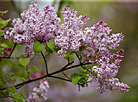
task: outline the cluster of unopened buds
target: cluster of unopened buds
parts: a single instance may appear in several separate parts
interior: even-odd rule
[[[8,53],[12,51],[12,48],[10,47],[8,48],[1,48],[1,51],[4,53],[0,53],[0,57],[7,57],[11,54]],[[2,61],[2,58],[0,58],[0,61]]]
[[[99,92],[103,93],[106,89],[112,90],[116,89],[123,92],[129,91],[130,87],[126,84],[120,83],[118,79],[116,78],[115,78],[118,72],[119,65],[122,59],[125,50],[121,49],[115,54],[111,54],[109,50],[111,49],[114,50],[118,47],[120,42],[123,41],[124,36],[122,33],[112,34],[111,33],[112,29],[110,29],[104,21],[100,21],[96,24],[91,27],[87,27],[83,29],[83,25],[87,23],[89,19],[86,15],[81,15],[77,18],[77,11],[74,10],[69,8],[64,8],[62,12],[61,13],[63,14],[64,18],[64,23],[60,25],[61,19],[57,16],[56,12],[53,7],[49,6],[46,6],[43,11],[45,12],[42,15],[38,10],[38,6],[36,2],[32,2],[29,9],[24,11],[21,15],[22,19],[18,18],[13,20],[12,24],[15,28],[6,28],[4,31],[4,38],[6,39],[11,38],[15,42],[21,44],[25,44],[26,46],[25,51],[25,55],[28,57],[35,52],[33,52],[33,43],[36,41],[40,41],[41,43],[45,43],[51,40],[54,40],[55,44],[56,47],[61,49],[58,52],[59,57],[65,57],[65,53],[66,55],[70,50],[75,53],[80,50],[81,45],[85,46],[84,49],[81,49],[81,54],[82,62],[91,62],[93,66],[92,70],[88,70],[92,73],[89,77],[88,81],[92,81],[99,84],[98,88],[97,88]],[[45,100],[48,98],[44,97],[44,96],[47,91],[48,85],[46,81],[41,81],[39,85],[43,87],[35,88],[32,94],[29,94],[29,102],[32,102],[32,100],[39,102],[38,96],[39,96],[43,97],[41,98]],[[98,66],[93,65],[93,62],[98,62]],[[97,76],[92,75],[97,72]]]

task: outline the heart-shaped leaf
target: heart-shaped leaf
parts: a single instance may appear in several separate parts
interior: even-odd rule
[[[53,40],[49,40],[51,41],[47,42],[47,45],[53,52],[56,48],[55,44]]]
[[[28,66],[28,64],[30,61],[30,59],[28,58],[22,59],[24,58],[20,58],[19,61],[25,68],[27,64]]]
[[[36,42],[35,41],[33,45],[34,51],[35,53],[39,53],[39,52],[43,51],[44,47],[44,44],[37,41]]]

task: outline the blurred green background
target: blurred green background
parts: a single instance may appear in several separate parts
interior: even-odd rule
[[[41,11],[46,5],[54,5],[57,10],[61,11],[62,9],[63,8],[68,6],[74,9],[78,12],[78,16],[82,14],[87,14],[90,19],[89,20],[85,27],[91,26],[101,20],[104,20],[112,30],[112,33],[118,33],[122,32],[123,33],[125,37],[123,42],[121,42],[119,47],[117,50],[121,48],[125,50],[124,58],[123,58],[119,72],[117,76],[120,80],[120,82],[123,82],[127,84],[131,87],[129,92],[125,93],[114,91],[113,92],[106,90],[106,92],[102,94],[98,93],[96,89],[97,85],[93,83],[88,85],[90,86],[85,88],[83,88],[79,93],[78,87],[74,85],[71,83],[66,82],[56,79],[48,78],[47,80],[49,81],[50,87],[48,95],[48,100],[45,102],[138,102],[138,47],[138,3],[137,1],[133,2],[132,1],[124,0],[121,2],[113,0],[101,0],[97,2],[93,0],[62,0],[63,2],[56,1],[52,0],[37,0],[38,3]],[[12,0],[0,0],[0,11],[2,10],[3,11],[8,9],[9,11],[5,16],[4,14],[4,19],[19,17],[23,10],[28,9],[29,4],[30,6],[30,1],[28,0],[16,1]],[[57,69],[62,67],[63,66],[67,63],[64,59],[61,58],[59,59],[56,53],[54,54],[49,56],[47,60],[48,60],[48,65],[51,71],[57,70]],[[35,85],[36,87],[38,82],[34,82],[29,84],[22,87],[19,91],[25,94],[26,98],[28,95],[28,93]],[[44,64],[41,56],[37,54],[37,57],[34,61],[30,62],[37,65],[40,69],[41,70],[43,70],[44,66]],[[22,47],[18,46],[13,54],[13,56],[15,56],[21,53],[23,53],[22,51]],[[2,99],[1,97],[0,102],[13,102],[9,99]],[[63,15],[58,12],[59,16],[63,19]],[[66,73],[70,75],[73,72],[71,71],[67,72]],[[20,70],[18,69],[14,69],[14,71],[18,72]],[[13,70],[12,68],[7,70],[9,71]],[[0,40],[2,42],[5,40],[1,39]],[[23,73],[20,72],[21,76]],[[10,26],[11,21],[8,26]],[[11,63],[15,63],[13,62],[11,61]]]

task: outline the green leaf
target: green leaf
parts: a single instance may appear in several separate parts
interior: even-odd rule
[[[6,27],[8,23],[11,19],[5,20],[4,20],[0,18],[0,28],[2,28]]]
[[[16,78],[11,78],[11,80],[15,83],[16,82]]]
[[[0,11],[0,14],[5,14],[9,11],[7,10],[5,11]]]
[[[92,70],[93,65],[89,65],[88,64],[87,69],[91,69]]]
[[[45,47],[44,44],[37,41],[36,42],[35,41],[33,45],[34,51],[35,53],[39,53],[39,52],[43,51],[44,47]]]
[[[16,57],[14,57],[14,59],[23,58],[24,58],[24,55],[22,54]]]
[[[4,43],[3,42],[0,46],[6,48],[8,48],[8,46]]]
[[[73,54],[73,50],[72,52],[69,48],[68,54],[64,54],[67,56],[65,57],[68,57]]]
[[[10,94],[15,94],[16,93],[16,89],[15,86],[10,86],[12,87],[7,88],[7,90],[9,93]]]
[[[82,44],[80,48],[79,49],[80,52],[81,50],[86,48],[87,46],[83,44]]]
[[[6,75],[15,76],[15,74],[13,73],[6,73]]]
[[[93,73],[95,72],[91,73],[94,75],[92,76],[97,76],[97,73]]]
[[[14,94],[12,96],[12,100],[13,98],[14,102],[20,102],[21,98],[21,94],[19,93]]]
[[[72,56],[68,56],[70,57],[65,57],[63,58],[68,61],[68,58],[69,58],[70,63],[71,62],[75,60],[76,59]]]
[[[87,81],[83,76],[79,81],[80,84],[85,85],[85,83],[88,88],[88,84]]]
[[[1,79],[5,78],[5,74],[3,70],[1,68],[0,70],[0,78],[3,78]]]
[[[5,86],[0,84],[0,89],[4,89],[5,87]]]
[[[0,30],[0,36],[4,35],[3,34],[3,30]]]
[[[2,50],[0,50],[0,53],[3,54],[5,52]]]
[[[82,77],[78,76],[76,77],[72,80],[72,82],[75,86],[81,78]]]
[[[76,75],[78,74],[74,73],[70,75],[70,80],[72,81],[73,78],[78,76]]]
[[[18,64],[14,66],[14,68],[18,68],[25,67],[21,64]]]
[[[82,71],[79,72],[75,71],[75,73],[79,76],[83,76],[84,72]]]
[[[23,77],[19,77],[19,79],[21,79],[25,81],[28,81]]]
[[[46,44],[45,48],[48,53],[53,53],[53,52]]]
[[[22,59],[24,58],[20,58],[19,61],[25,68],[27,64],[28,66],[28,64],[30,61],[30,59],[28,58]]]
[[[49,40],[51,41],[47,42],[47,46],[53,51],[55,51],[56,47],[54,41],[53,40]]]
[[[8,97],[9,96],[9,92],[8,94],[7,90],[2,91],[2,94],[0,94],[4,97]]]
[[[36,66],[32,65],[31,68],[35,69],[39,74],[39,70]]]
[[[54,50],[57,52],[62,49],[61,48],[61,47],[59,47]]]
[[[21,92],[21,95],[25,101],[26,102],[27,102],[27,100],[23,94]]]
[[[81,56],[81,51],[76,51],[77,55],[80,56]]]

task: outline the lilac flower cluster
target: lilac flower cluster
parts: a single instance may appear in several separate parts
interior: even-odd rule
[[[119,42],[124,40],[123,39],[124,37],[122,33],[115,34],[111,34],[109,33],[113,30],[109,28],[111,27],[107,27],[106,28],[107,24],[103,22],[105,21],[99,21],[97,24],[92,26],[93,27],[88,27],[84,29],[83,33],[83,37],[82,40],[83,38],[82,44],[87,45],[85,46],[89,46],[87,48],[82,50],[81,53],[82,53],[82,57],[84,60],[85,61],[90,61],[90,59],[97,59],[97,56],[95,55],[102,56],[106,53],[109,53],[109,49],[113,49],[114,50],[119,46]]]
[[[40,83],[39,88],[34,87],[36,88],[34,88],[32,93],[29,93],[28,102],[40,102],[48,100],[47,99],[47,95],[49,87],[49,85],[47,81],[45,80],[41,80]]]
[[[73,51],[73,52],[78,51],[80,46],[81,46],[81,42],[83,34],[82,28],[84,24],[86,24],[89,18],[88,19],[87,15],[82,15],[78,17],[77,16],[77,11],[75,11],[69,8],[64,8],[62,12],[64,16],[64,22],[61,26],[59,32],[58,30],[57,35],[55,39],[55,44],[57,47],[61,47],[61,50],[58,51],[59,57],[64,57],[66,53],[67,54],[69,50],[69,49]]]
[[[31,6],[30,4],[29,9],[24,11],[21,15],[22,19],[18,18],[13,20],[12,25],[15,27],[13,28],[7,28],[3,31],[5,31],[4,35],[5,39],[11,38],[12,39],[17,43],[26,44],[26,55],[29,56],[32,52],[33,51],[32,46],[35,41],[40,41],[45,43],[50,40],[53,40],[55,37],[54,33],[59,30],[60,24],[60,18],[58,18],[55,9],[54,11],[54,7],[48,6],[45,7],[43,11],[45,12],[42,14],[41,15],[38,9],[38,4],[35,2],[31,2]]]
[[[102,93],[106,90],[104,89],[108,89],[112,91],[116,89],[119,91],[126,92],[126,91],[128,92],[130,87],[126,84],[122,83],[121,84],[117,78],[113,78],[117,75],[118,71],[119,66],[120,68],[119,64],[123,56],[124,51],[123,49],[119,49],[121,50],[119,51],[115,54],[111,55],[108,53],[107,53],[103,56],[100,58],[100,66],[93,66],[92,70],[92,74],[89,78],[89,81],[92,81],[96,83],[99,83],[99,87],[96,89],[101,93]],[[93,76],[93,73],[97,73],[97,76]]]

